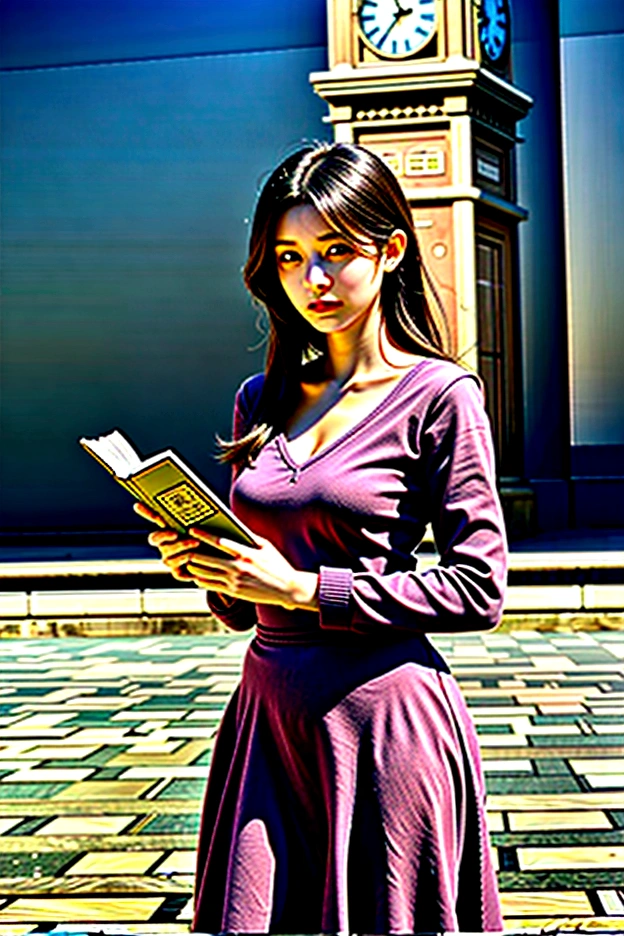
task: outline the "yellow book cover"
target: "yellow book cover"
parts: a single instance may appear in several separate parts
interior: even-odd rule
[[[168,526],[183,534],[193,526],[201,527],[211,533],[248,545],[256,546],[253,535],[209,487],[206,482],[191,469],[174,450],[168,450],[143,458],[130,441],[120,430],[116,429],[104,435],[93,439],[81,438],[79,442],[114,478],[136,498],[157,512]]]

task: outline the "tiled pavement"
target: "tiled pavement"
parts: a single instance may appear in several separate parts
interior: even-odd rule
[[[188,932],[198,812],[216,728],[224,706],[236,682],[247,641],[237,636],[206,635],[197,637],[11,640],[0,641],[0,936],[62,931],[152,934]],[[489,816],[508,930],[624,932],[624,634],[605,632],[565,634],[516,631],[462,636],[442,636],[436,639],[464,690],[480,734],[489,794]]]

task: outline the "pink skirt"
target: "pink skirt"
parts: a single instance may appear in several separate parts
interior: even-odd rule
[[[484,807],[485,793],[476,734],[458,685],[450,674],[404,659],[406,651],[382,648],[378,654],[340,646],[268,647],[254,641],[247,652],[242,681],[227,708],[214,751],[200,831],[193,932],[388,934],[458,931],[501,931],[502,925],[495,874],[491,862]]]

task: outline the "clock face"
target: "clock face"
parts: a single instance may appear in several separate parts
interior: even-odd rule
[[[358,8],[358,23],[365,42],[383,57],[391,59],[401,59],[414,55],[429,41],[436,29],[436,10],[437,0],[360,0]]]
[[[478,32],[482,53],[489,62],[495,65],[505,65],[508,56],[510,40],[510,10],[508,0],[481,0],[479,12],[479,21]]]

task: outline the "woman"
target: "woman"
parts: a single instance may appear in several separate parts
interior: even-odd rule
[[[304,146],[269,177],[257,204],[245,274],[247,287],[269,312],[270,332],[265,373],[246,380],[236,396],[233,441],[223,447],[234,468],[231,498],[234,510],[257,535],[258,549],[242,547],[194,529],[186,540],[165,529],[150,535],[175,577],[208,589],[212,611],[234,629],[258,628],[245,658],[242,680],[223,718],[211,766],[199,842],[194,929],[198,931],[385,933],[500,930],[502,926],[484,819],[484,791],[476,736],[460,692],[426,633],[490,628],[499,621],[505,578],[505,535],[495,484],[490,435],[477,378],[452,362],[444,350],[443,331],[425,301],[418,249],[409,207],[393,174],[378,157],[355,145]],[[439,565],[420,574],[413,555],[430,521],[441,557]],[[201,545],[220,546],[224,558],[212,558]]]

